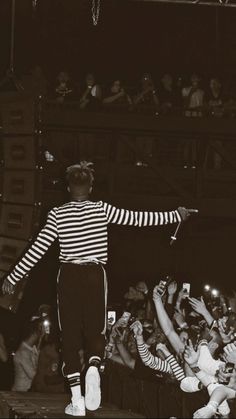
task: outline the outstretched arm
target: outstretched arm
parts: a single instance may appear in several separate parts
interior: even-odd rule
[[[214,320],[214,319],[208,310],[205,304],[203,297],[201,295],[201,300],[199,301],[198,299],[194,298],[189,298],[189,300],[188,300],[194,311],[203,316],[203,317],[206,321],[209,327],[210,326],[211,326]]]
[[[212,393],[209,401],[207,405],[202,408],[198,410],[194,413],[193,418],[212,418],[216,414],[218,407],[223,401],[227,399],[231,399],[235,398],[236,394],[235,390],[233,390],[230,388],[223,385],[221,385],[215,389]]]
[[[8,275],[3,284],[3,293],[7,292],[7,286],[10,282],[13,286],[25,276],[36,264],[40,260],[57,237],[57,228],[55,208],[49,212],[45,227],[41,230],[33,243],[11,273],[12,274]]]
[[[187,209],[180,207],[176,210],[159,212],[155,211],[136,211],[116,208],[116,207],[105,202],[103,205],[109,223],[113,223],[122,225],[126,225],[142,227],[149,226],[155,226],[175,223],[179,222],[184,221],[189,217],[189,213]]]
[[[176,353],[178,354],[183,352],[184,350],[184,345],[176,332],[170,319],[168,316],[163,304],[161,297],[160,292],[158,292],[158,287],[157,285],[154,289],[153,294],[153,298],[159,323],[164,333],[168,339]]]
[[[131,326],[131,330],[133,331],[136,341],[139,354],[141,359],[144,364],[145,365],[152,369],[166,373],[171,372],[171,369],[167,361],[164,361],[160,358],[151,354],[146,345],[143,338],[143,330],[142,325],[139,321],[135,321]]]

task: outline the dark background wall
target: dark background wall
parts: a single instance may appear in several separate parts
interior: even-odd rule
[[[15,28],[16,42],[15,56],[16,70],[20,73],[25,72],[35,63],[41,63],[50,78],[62,68],[68,69],[76,78],[80,78],[88,70],[94,70],[101,79],[112,78],[116,73],[130,80],[137,80],[143,71],[152,70],[154,76],[158,76],[165,71],[170,71],[177,74],[188,74],[194,71],[199,71],[204,75],[215,73],[231,75],[235,74],[236,58],[236,28],[235,24],[236,8],[214,7],[195,5],[166,4],[153,2],[139,2],[119,0],[101,0],[101,11],[98,25],[94,28],[91,17],[91,0],[38,0],[36,12],[33,13],[31,0],[16,0],[16,24]],[[0,72],[4,72],[8,64],[10,24],[10,0],[0,0],[0,41],[1,57]]]

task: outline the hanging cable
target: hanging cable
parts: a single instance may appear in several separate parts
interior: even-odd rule
[[[93,24],[95,27],[98,23],[100,11],[100,0],[92,0],[92,7],[91,12],[92,10],[92,16]]]

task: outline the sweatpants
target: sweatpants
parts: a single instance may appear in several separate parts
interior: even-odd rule
[[[59,323],[61,330],[63,369],[63,375],[72,374],[76,372],[81,372],[81,365],[79,357],[79,351],[84,350],[87,360],[92,356],[98,356],[102,359],[104,355],[105,341],[107,288],[104,268],[98,264],[82,264],[84,265],[64,263],[61,266],[58,277],[58,309]]]

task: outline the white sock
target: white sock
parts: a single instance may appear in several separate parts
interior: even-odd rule
[[[75,404],[78,402],[81,397],[81,393],[80,376],[80,372],[79,374],[78,372],[73,374],[67,375],[67,377],[70,387],[72,395],[72,403]]]
[[[98,356],[93,356],[89,358],[89,364],[90,366],[94,366],[98,368],[99,368],[100,362],[101,362],[101,358]]]

